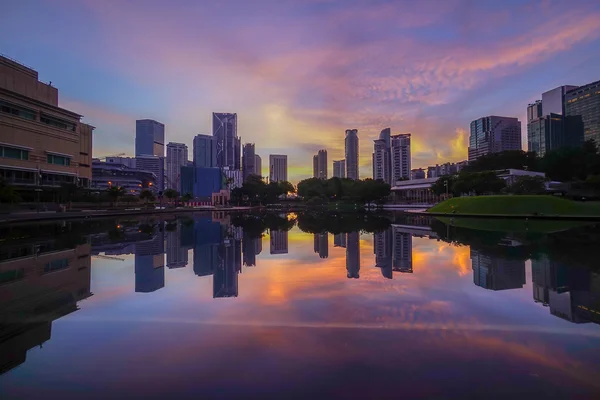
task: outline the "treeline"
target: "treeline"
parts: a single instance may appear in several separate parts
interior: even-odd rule
[[[250,175],[246,180],[241,187],[232,189],[231,192],[231,203],[238,205],[261,205],[277,203],[283,195],[296,192],[294,186],[289,182],[285,181],[265,183],[259,175]]]
[[[390,194],[391,190],[391,186],[381,180],[366,179],[362,180],[342,179],[335,177],[325,180],[326,179],[311,178],[303,180],[297,184],[297,192],[303,199],[313,203],[324,203],[338,201],[366,203],[374,202],[379,203],[383,202]]]

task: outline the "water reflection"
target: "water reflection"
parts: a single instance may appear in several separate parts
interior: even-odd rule
[[[126,302],[151,301],[154,306],[145,310],[147,318],[178,318],[196,323],[247,324],[249,329],[277,326],[291,327],[297,343],[284,349],[290,353],[306,351],[315,344],[306,336],[305,328],[368,329],[467,331],[468,340],[455,333],[441,337],[411,337],[416,352],[434,345],[441,354],[466,341],[481,348],[511,348],[510,352],[536,361],[551,346],[537,337],[527,339],[535,351],[508,334],[523,329],[536,335],[546,331],[563,332],[561,322],[575,330],[583,323],[600,323],[600,275],[581,253],[573,263],[563,256],[569,249],[556,250],[565,237],[565,231],[537,232],[516,229],[485,232],[443,223],[435,219],[410,216],[344,216],[329,221],[327,216],[246,215],[236,216],[220,214],[165,220],[154,218],[128,221],[112,221],[87,229],[76,227],[42,237],[17,233],[0,251],[0,371],[4,373],[25,362],[29,350],[50,340],[52,322],[79,309],[93,308],[83,301],[91,296],[91,257],[107,262],[132,261],[132,268],[123,267],[124,274],[133,278],[126,297],[118,298],[119,307],[127,307]],[[586,226],[569,230],[570,246],[583,252],[577,243],[598,233],[598,228]],[[557,339],[553,345],[568,354],[570,362],[578,363],[581,356],[569,353],[572,339]],[[173,287],[187,294],[179,304],[159,301],[173,296]],[[518,320],[524,303],[541,311],[528,322],[529,314]],[[264,340],[281,344],[285,339],[272,333]],[[207,314],[189,316],[190,309],[203,309]],[[355,347],[368,349],[378,337]],[[100,285],[91,302],[105,295]],[[331,354],[329,363],[340,361],[341,354]],[[479,334],[477,330],[488,331],[492,325],[499,332]],[[598,336],[590,335],[579,351]],[[263,239],[270,250],[263,252]],[[407,351],[398,344],[394,351]]]

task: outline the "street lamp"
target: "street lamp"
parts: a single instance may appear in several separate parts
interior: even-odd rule
[[[447,199],[449,195],[448,191],[449,193],[448,184],[448,179],[446,179],[444,183],[444,184],[446,191],[446,199]]]

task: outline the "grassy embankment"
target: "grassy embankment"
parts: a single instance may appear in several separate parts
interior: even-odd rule
[[[427,211],[433,213],[443,213],[452,214],[457,216],[464,215],[496,215],[519,216],[527,217],[537,215],[551,217],[578,216],[600,216],[600,203],[596,202],[577,202],[552,196],[528,195],[516,195],[512,196],[484,196],[451,198],[432,207]]]

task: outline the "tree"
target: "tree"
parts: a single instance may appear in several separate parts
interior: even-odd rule
[[[516,178],[515,182],[507,187],[506,192],[520,195],[527,194],[543,194],[545,191],[545,180],[543,177],[535,176],[521,176]]]
[[[139,196],[139,197],[142,201],[143,199],[146,205],[147,205],[149,201],[153,201],[155,200],[155,196],[154,195],[151,191],[147,190],[142,190]]]
[[[188,202],[193,198],[192,194],[188,193],[187,193],[183,195],[181,199],[182,199],[183,202]]]
[[[292,184],[290,182],[286,181],[282,181],[278,182],[279,187],[282,194],[294,193],[297,191],[296,190]]]
[[[306,199],[313,197],[325,197],[324,180],[317,178],[309,178],[299,182],[297,186],[297,191],[298,195]]]
[[[173,200],[173,199],[177,199],[179,196],[179,192],[173,189],[168,189],[164,191],[164,196],[168,198],[169,202]]]
[[[119,198],[125,195],[126,191],[123,187],[117,186],[112,186],[107,189],[107,193],[109,197],[113,202],[114,205],[116,206],[118,203]]]
[[[453,188],[457,180],[457,176],[453,175],[444,175],[439,177],[437,181],[433,183],[431,187],[431,191],[437,196],[442,196],[446,194],[446,193],[454,195]]]
[[[512,150],[501,152],[488,154],[480,157],[473,161],[469,162],[469,164],[464,170],[468,172],[478,172],[502,170],[503,169],[538,170],[539,160],[535,152],[527,152],[519,150]]]

